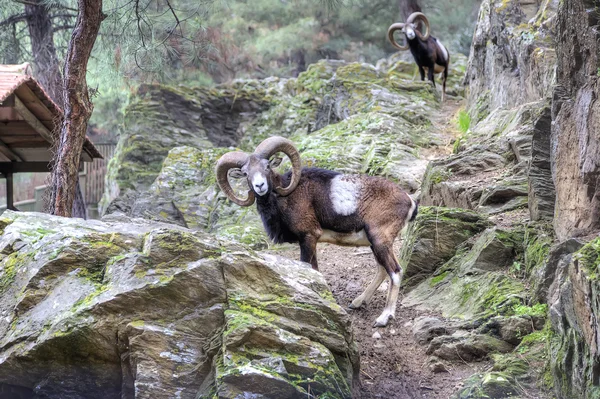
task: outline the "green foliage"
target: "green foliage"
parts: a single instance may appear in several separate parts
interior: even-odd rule
[[[455,141],[453,147],[453,153],[457,154],[460,150],[460,148],[466,141],[470,132],[471,120],[471,116],[467,113],[465,109],[460,109],[457,114],[455,120],[456,118],[456,124],[458,129],[461,134]]]
[[[457,124],[460,132],[464,134],[465,134],[469,131],[471,122],[471,118],[469,114],[463,109],[459,110],[459,111],[457,115]]]
[[[581,268],[587,272],[590,279],[595,280],[599,279],[600,273],[600,238],[596,238],[587,244],[580,250],[576,253],[574,257],[579,263]]]
[[[512,311],[514,315],[521,316],[544,317],[547,315],[548,309],[548,305],[539,303],[532,306],[526,306],[521,304],[513,306]]]

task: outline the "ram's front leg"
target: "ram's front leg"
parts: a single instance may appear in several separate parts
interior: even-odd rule
[[[357,309],[364,305],[364,304],[368,304],[376,291],[385,279],[387,278],[388,274],[386,270],[383,266],[377,265],[377,273],[369,285],[363,293],[353,300],[349,307],[351,309]]]
[[[318,267],[316,251],[316,247],[318,239],[314,235],[307,234],[300,239],[300,260],[304,262],[310,263],[314,270],[318,270]]]

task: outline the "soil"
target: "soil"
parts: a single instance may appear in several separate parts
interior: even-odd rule
[[[444,363],[446,371],[435,373],[430,368],[430,357],[426,353],[427,345],[419,345],[413,338],[412,327],[415,319],[420,316],[431,316],[443,318],[433,312],[423,312],[401,306],[402,292],[399,298],[396,319],[391,321],[385,328],[373,328],[372,324],[384,308],[388,282],[384,282],[367,306],[357,310],[350,310],[347,305],[364,290],[374,276],[377,264],[369,247],[351,248],[319,243],[317,256],[320,270],[326,278],[337,303],[347,309],[352,321],[355,338],[361,355],[361,384],[353,396],[358,398],[437,399],[449,399],[461,386],[466,378],[491,366],[490,362],[460,363]],[[455,100],[447,100],[439,113],[433,118],[431,129],[440,140],[441,145],[431,147],[421,151],[421,157],[430,160],[446,156],[451,153],[453,140],[459,135],[453,118],[463,103]],[[270,252],[294,259],[300,259],[298,246],[287,245],[273,248]],[[398,254],[401,243],[400,237],[396,243]],[[373,338],[376,331],[381,338]]]

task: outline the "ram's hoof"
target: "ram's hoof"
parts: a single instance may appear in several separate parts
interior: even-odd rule
[[[366,303],[355,304],[354,302],[353,302],[348,305],[348,308],[354,310],[359,309],[366,305]]]
[[[381,315],[381,316],[377,318],[373,325],[373,327],[377,328],[382,327],[386,327],[390,319],[390,318],[394,318],[390,315]]]

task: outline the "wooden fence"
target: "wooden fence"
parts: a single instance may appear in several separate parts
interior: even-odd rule
[[[82,188],[85,201],[88,207],[97,207],[97,205],[101,199],[105,188],[105,180],[108,163],[114,155],[116,143],[95,143],[94,145],[102,155],[104,159],[95,159],[93,162],[85,163],[83,176],[84,180]]]

